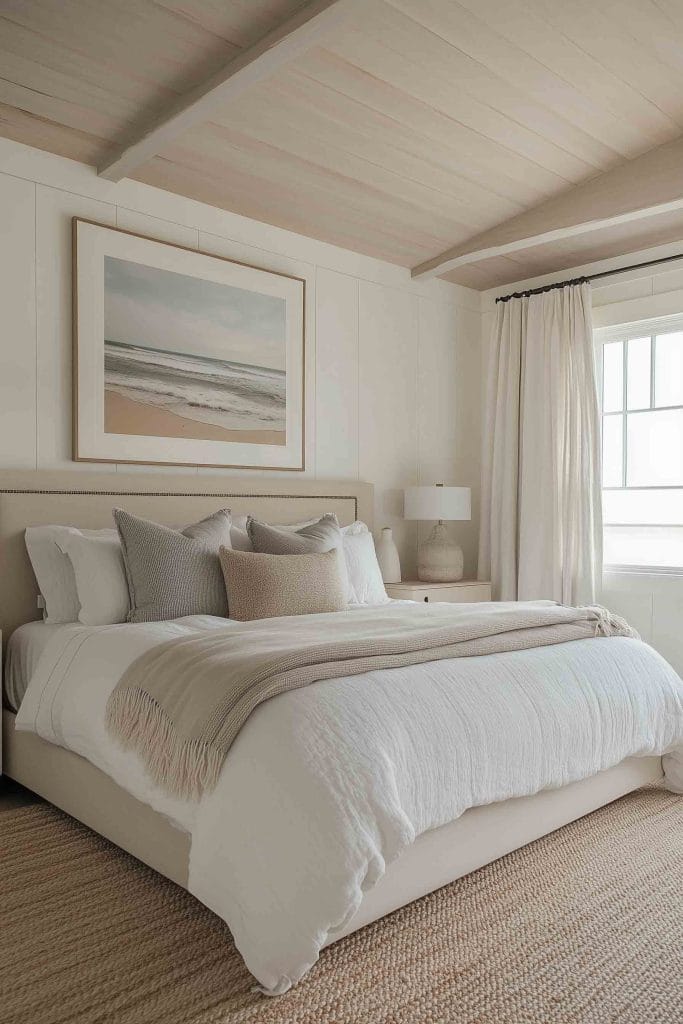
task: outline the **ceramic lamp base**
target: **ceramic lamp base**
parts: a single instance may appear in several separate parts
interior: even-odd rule
[[[443,523],[439,523],[433,529],[429,537],[420,547],[418,553],[418,579],[423,582],[454,582],[462,579],[464,566],[462,548],[449,538],[447,530]]]

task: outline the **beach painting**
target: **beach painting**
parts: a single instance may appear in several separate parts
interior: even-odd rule
[[[98,262],[77,265],[78,441],[83,442],[84,428],[97,416],[100,438],[91,437],[95,447],[106,449],[106,461],[139,461],[297,469],[303,467],[303,281],[293,278],[81,221],[76,227],[79,258],[88,247],[97,250]],[[101,391],[99,403],[83,391],[84,372]]]
[[[104,342],[105,432],[284,445],[286,441],[286,306],[284,299],[104,256]]]

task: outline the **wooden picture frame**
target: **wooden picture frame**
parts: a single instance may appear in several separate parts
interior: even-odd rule
[[[305,431],[305,279],[78,218],[73,218],[73,391],[74,461],[163,464],[270,470],[304,470]]]

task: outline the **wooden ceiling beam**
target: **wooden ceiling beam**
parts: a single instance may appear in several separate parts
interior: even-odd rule
[[[521,253],[534,247],[645,219],[683,208],[683,136],[564,191],[561,195],[541,203],[414,267],[411,271],[412,278],[428,278],[443,275],[460,267],[498,257]]]
[[[271,76],[281,67],[318,43],[337,23],[354,0],[311,0],[255,44],[236,56],[225,66],[200,85],[181,97],[147,126],[126,141],[98,170],[99,176],[117,182],[154,157],[166,146],[198,123],[205,122],[222,106],[245,90]]]

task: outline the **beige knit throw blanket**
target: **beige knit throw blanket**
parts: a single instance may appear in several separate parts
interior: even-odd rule
[[[268,698],[321,680],[446,659],[496,654],[588,638],[636,635],[624,621],[600,607],[571,608],[544,601],[512,604],[452,605],[392,605],[334,613],[260,620],[197,633],[160,644],[138,658],[121,677],[107,704],[107,728],[126,746],[141,757],[154,780],[172,794],[187,798],[197,797],[214,786],[231,745],[251,713]]]

